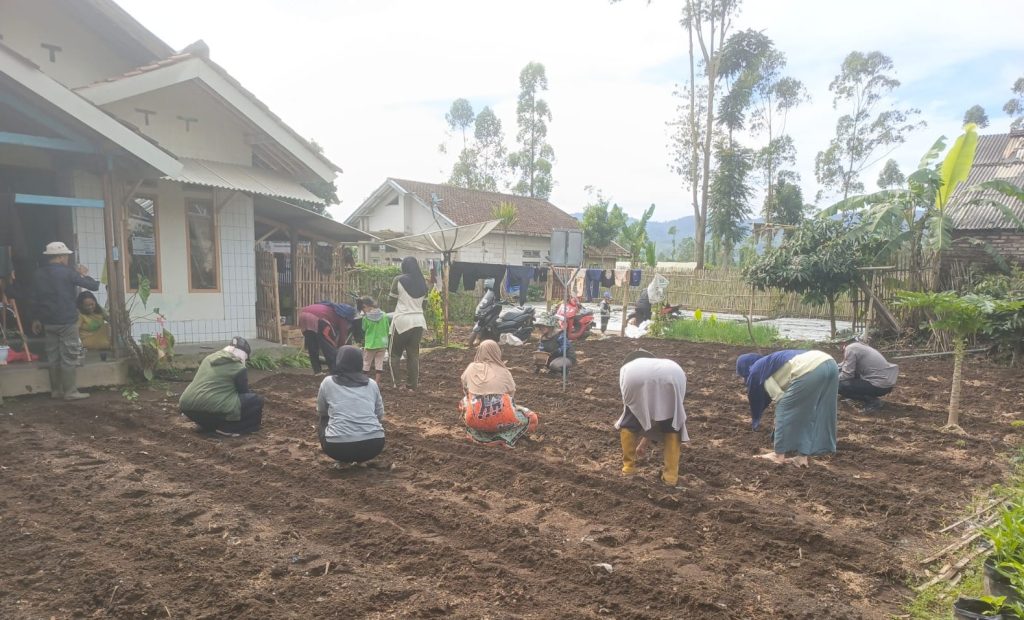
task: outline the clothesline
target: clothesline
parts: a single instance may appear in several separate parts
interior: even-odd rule
[[[525,303],[528,289],[531,282],[546,283],[550,271],[562,286],[566,286],[574,296],[584,298],[589,301],[601,297],[600,288],[610,288],[614,286],[639,286],[643,276],[642,269],[577,269],[569,267],[539,267],[455,261],[451,263],[448,283],[450,292],[457,292],[461,283],[464,290],[473,290],[480,279],[493,279],[495,288],[501,287],[509,295],[518,296],[520,303]],[[437,285],[441,282],[440,272],[441,266],[440,261],[430,261],[431,281]]]

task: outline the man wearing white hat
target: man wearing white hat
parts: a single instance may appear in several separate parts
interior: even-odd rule
[[[33,323],[33,333],[45,333],[45,346],[49,370],[52,398],[75,400],[87,398],[88,394],[79,392],[77,386],[77,367],[81,364],[82,348],[78,326],[78,312],[75,301],[78,286],[93,291],[99,290],[99,282],[88,276],[88,268],[79,264],[76,271],[68,266],[69,258],[72,253],[63,242],[50,242],[43,255],[50,257],[48,263],[35,271],[33,283],[33,300],[36,319]]]

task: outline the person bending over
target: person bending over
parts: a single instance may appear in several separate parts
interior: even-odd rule
[[[855,337],[847,341],[843,348],[843,359],[840,364],[839,385],[838,392],[841,397],[862,402],[864,412],[876,411],[882,408],[881,397],[890,393],[897,383],[899,367],[887,361],[880,352]]]
[[[539,422],[537,414],[514,403],[516,384],[501,357],[500,345],[491,340],[484,340],[477,349],[474,361],[468,365],[461,378],[465,394],[460,404],[460,410],[464,415],[467,434],[470,440],[478,443],[511,448],[523,436],[535,431]]]
[[[181,395],[179,405],[183,414],[198,425],[205,432],[217,432],[228,437],[258,431],[262,421],[264,398],[249,390],[246,361],[251,353],[251,347],[244,337],[234,337],[229,345],[218,351],[207,356],[201,363],[192,381]]]
[[[689,441],[686,425],[686,414],[683,402],[686,390],[686,374],[675,361],[655,358],[650,352],[642,349],[628,354],[620,370],[619,379],[624,411],[614,426],[619,430],[623,457],[622,474],[627,476],[635,474],[637,457],[642,455],[650,439],[662,441],[664,461],[661,477],[663,483],[673,487],[677,484],[682,442]]]
[[[378,384],[363,373],[363,354],[357,347],[346,345],[338,350],[333,373],[321,382],[317,398],[318,435],[323,453],[341,463],[360,463],[373,459],[382,452],[385,444],[385,434],[382,424],[384,408]]]
[[[737,373],[746,384],[753,429],[759,429],[762,415],[772,401],[777,401],[773,439],[774,451],[758,456],[778,463],[787,462],[786,454],[794,451],[797,455],[787,461],[799,466],[807,467],[809,456],[834,453],[836,449],[836,434],[838,379],[838,366],[831,356],[821,351],[785,350],[763,356],[752,353],[739,356],[736,365]]]

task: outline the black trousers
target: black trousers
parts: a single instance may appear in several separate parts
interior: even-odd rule
[[[864,380],[859,378],[856,378],[839,382],[839,397],[861,401],[868,401],[872,399],[884,396],[890,393],[893,388],[879,388]]]
[[[344,463],[361,463],[372,459],[382,453],[385,443],[384,437],[360,441],[340,443],[332,443],[321,439],[321,446],[325,454],[336,461]]]
[[[184,415],[197,424],[202,431],[209,432],[220,431],[228,433],[245,434],[257,431],[261,426],[264,402],[264,397],[251,392],[240,394],[241,406],[241,418],[237,421],[230,421],[224,420],[222,415],[205,412],[183,411]]]
[[[308,353],[310,360],[312,369],[314,373],[320,373],[322,369],[320,357],[322,352],[327,364],[328,369],[332,371],[336,360],[337,352],[337,348],[328,340],[322,335],[310,330],[303,331],[305,347]]]
[[[390,345],[390,362],[392,370],[397,373],[397,368],[403,352],[406,356],[406,385],[414,390],[418,385],[418,377],[420,344],[425,330],[421,327],[415,327],[401,333],[394,333]]]

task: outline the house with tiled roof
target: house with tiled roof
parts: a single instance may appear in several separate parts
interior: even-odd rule
[[[354,242],[370,239],[368,235],[317,213],[325,206],[324,191],[342,170],[209,57],[209,48],[200,41],[176,52],[111,0],[4,0],[0,5],[0,249],[12,257],[19,283],[28,284],[47,241],[64,241],[75,253],[74,260],[108,281],[96,297],[124,300],[147,281],[152,291],[148,306],[160,308],[178,342],[224,341],[235,335],[255,338],[259,331],[256,249],[258,241],[283,240],[296,249],[300,244]],[[139,319],[132,324],[136,336],[154,331],[154,324]],[[31,307],[21,303],[25,319],[31,319]],[[262,317],[279,326],[278,315]]]
[[[419,234],[441,229],[493,220],[493,209],[504,202],[516,206],[517,219],[508,231],[507,240],[504,231],[497,229],[478,242],[461,249],[453,256],[454,260],[483,263],[536,266],[547,264],[552,230],[580,230],[580,224],[576,219],[547,200],[502,193],[467,189],[450,185],[429,183],[404,179],[388,178],[345,220],[346,224],[377,237],[381,242],[373,242],[366,247],[365,261],[372,264],[398,263],[405,254],[396,251],[385,243],[385,239]],[[614,244],[589,255],[601,266],[626,253],[622,248]],[[417,257],[422,260],[441,257],[424,253]]]
[[[994,263],[993,251],[1007,262],[1024,266],[1024,228],[1020,227],[1024,219],[1024,202],[1010,198],[993,190],[977,191],[976,186],[987,181],[1001,180],[1024,188],[1024,129],[1008,133],[979,136],[974,162],[967,179],[956,188],[947,207],[953,230],[953,245],[943,258],[944,268],[959,263],[975,268],[990,266]],[[1008,209],[1010,216],[1005,209],[995,206],[996,201]]]

